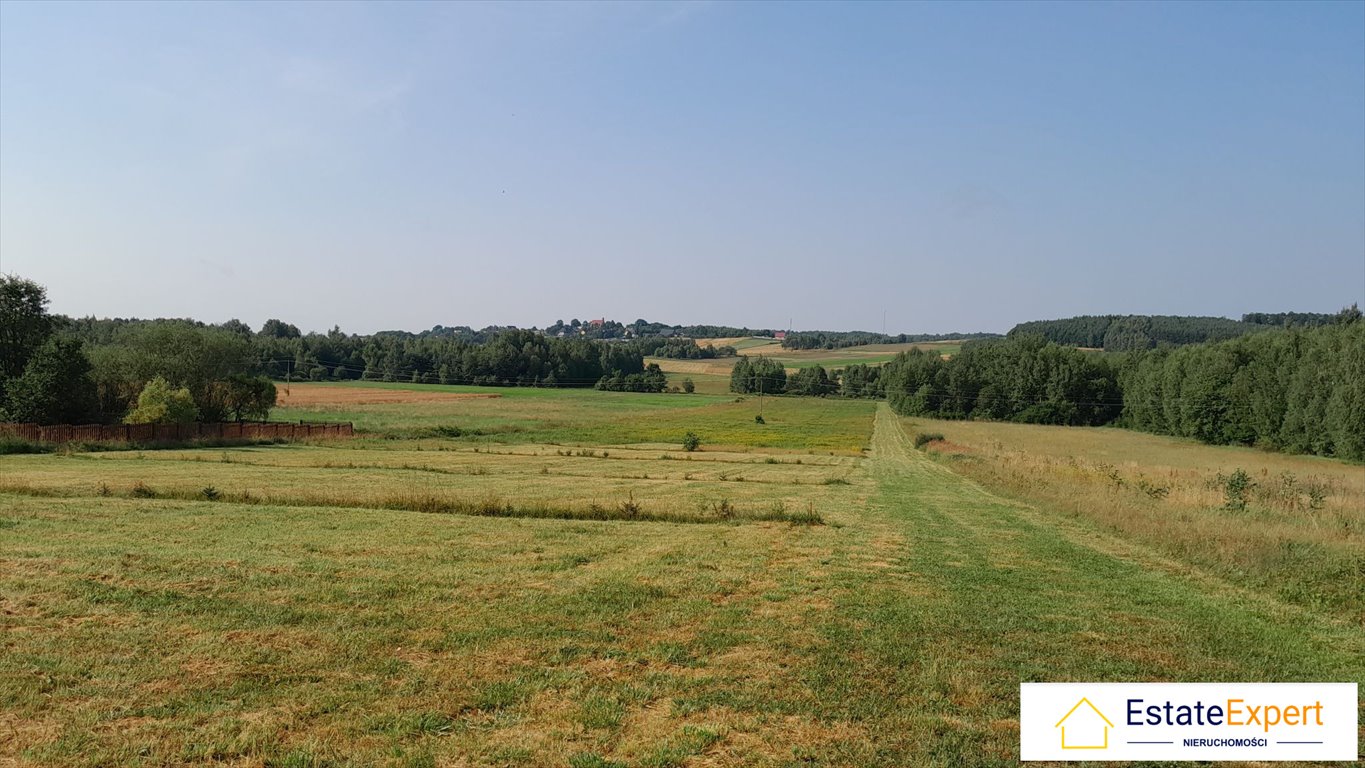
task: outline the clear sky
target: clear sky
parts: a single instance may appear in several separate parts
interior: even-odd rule
[[[423,329],[436,325],[545,325],[572,317],[832,329],[887,330],[894,332],[1005,330],[1018,321],[1092,313],[1240,314],[1249,311],[1332,311],[1365,297],[1365,3],[916,4],[505,4],[29,3],[0,2],[0,269],[46,283],[55,311],[76,315],[288,320],[308,329]]]

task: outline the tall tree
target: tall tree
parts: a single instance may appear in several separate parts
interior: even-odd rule
[[[0,395],[6,381],[21,375],[34,352],[44,344],[53,329],[53,319],[47,312],[48,302],[45,289],[36,283],[13,275],[0,274]]]
[[[97,401],[95,387],[90,375],[91,367],[79,340],[61,335],[53,335],[31,355],[21,375],[12,380],[8,389],[8,418],[18,421],[35,422],[42,424],[89,423],[97,418]]]

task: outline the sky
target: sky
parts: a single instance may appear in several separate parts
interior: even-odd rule
[[[305,329],[362,332],[461,325],[544,326],[571,318],[898,332],[1003,331],[1024,320],[1113,313],[1228,315],[1254,311],[1332,311],[1365,299],[1365,3],[602,3],[173,3],[28,3],[0,2],[0,270],[46,284],[53,311],[80,316],[284,319]]]

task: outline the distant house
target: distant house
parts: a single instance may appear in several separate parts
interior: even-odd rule
[[[588,325],[595,328],[599,328],[603,326],[605,322],[605,317],[600,319],[594,319],[589,321]]]
[[[675,329],[671,328],[662,328],[658,333],[659,336],[665,338],[672,337],[675,333]]]
[[[773,335],[775,339],[780,341],[785,339],[787,334],[786,331],[775,331]]]

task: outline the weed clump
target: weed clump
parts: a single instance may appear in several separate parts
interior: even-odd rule
[[[945,436],[941,433],[918,433],[915,437],[913,443],[916,449],[922,448],[930,442],[941,441],[945,441]]]
[[[682,443],[683,449],[688,452],[693,452],[699,449],[701,445],[700,437],[696,433],[689,431],[684,437]]]
[[[157,493],[142,481],[138,481],[130,488],[130,496],[134,498],[150,499],[157,497]]]

